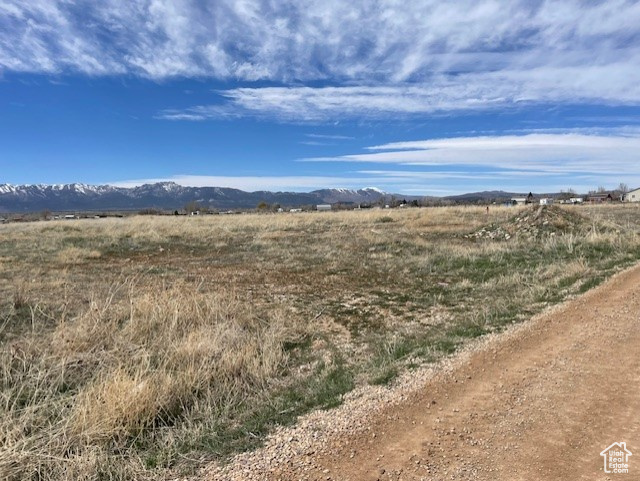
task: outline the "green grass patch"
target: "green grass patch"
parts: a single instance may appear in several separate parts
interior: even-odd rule
[[[597,277],[592,277],[583,282],[580,287],[579,290],[580,293],[584,293],[593,288],[596,287],[601,284],[604,280],[604,278],[599,276],[595,276]]]
[[[374,385],[388,385],[398,376],[399,372],[398,368],[394,366],[387,366],[382,369],[371,376],[369,380],[369,384]]]
[[[320,363],[313,373],[305,379],[275,392],[266,399],[262,399],[258,402],[248,402],[232,407],[232,415],[227,414],[197,439],[181,446],[181,452],[189,452],[193,450],[209,452],[220,458],[226,458],[230,455],[260,446],[265,436],[276,426],[284,426],[292,424],[300,416],[314,409],[330,409],[341,404],[343,395],[353,389],[355,382],[354,373],[338,358],[330,367]]]

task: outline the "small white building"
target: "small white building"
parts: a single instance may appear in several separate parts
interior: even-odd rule
[[[633,190],[632,190],[628,192],[624,195],[624,202],[640,202],[640,188],[637,189]]]
[[[519,197],[515,198],[511,198],[511,204],[516,205],[525,205],[527,202],[527,198],[525,197]]]
[[[540,201],[540,205],[550,205],[554,203],[554,199],[552,198],[541,198]]]
[[[298,213],[302,212],[302,209],[300,208],[293,208],[288,211],[291,213]]]
[[[69,215],[65,215],[64,218],[65,219],[71,220],[72,219],[76,219],[76,216],[72,214],[67,214]]]
[[[584,201],[585,200],[581,197],[574,197],[569,199],[571,204],[582,204]]]
[[[319,211],[330,211],[332,208],[333,207],[329,204],[319,204],[316,206],[316,210]]]

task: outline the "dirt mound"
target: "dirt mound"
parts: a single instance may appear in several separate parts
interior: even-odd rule
[[[465,236],[465,238],[472,239],[507,240],[516,237],[530,239],[535,239],[572,233],[577,234],[585,234],[593,227],[593,223],[587,218],[577,213],[555,206],[536,206],[520,212],[505,223],[499,224],[491,224]]]

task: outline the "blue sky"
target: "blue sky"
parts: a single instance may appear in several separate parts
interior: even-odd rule
[[[377,187],[397,193],[443,195],[479,190],[556,191],[572,188],[582,192],[601,186],[614,189],[620,182],[640,187],[640,1],[431,1],[294,1],[82,0],[0,0],[0,183],[107,183],[126,186],[169,179],[185,185],[231,186],[247,190],[310,190],[329,187]]]

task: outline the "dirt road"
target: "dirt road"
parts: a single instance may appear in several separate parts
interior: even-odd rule
[[[378,411],[369,420],[365,434],[334,436],[321,454],[304,463],[291,462],[285,467],[275,467],[266,478],[284,480],[510,480],[571,480],[640,479],[640,266],[616,276],[604,285],[537,318],[525,325],[486,344],[450,371],[433,377],[424,387],[399,404]],[[629,474],[605,474],[600,452],[614,442],[624,442],[634,455],[629,457]]]

